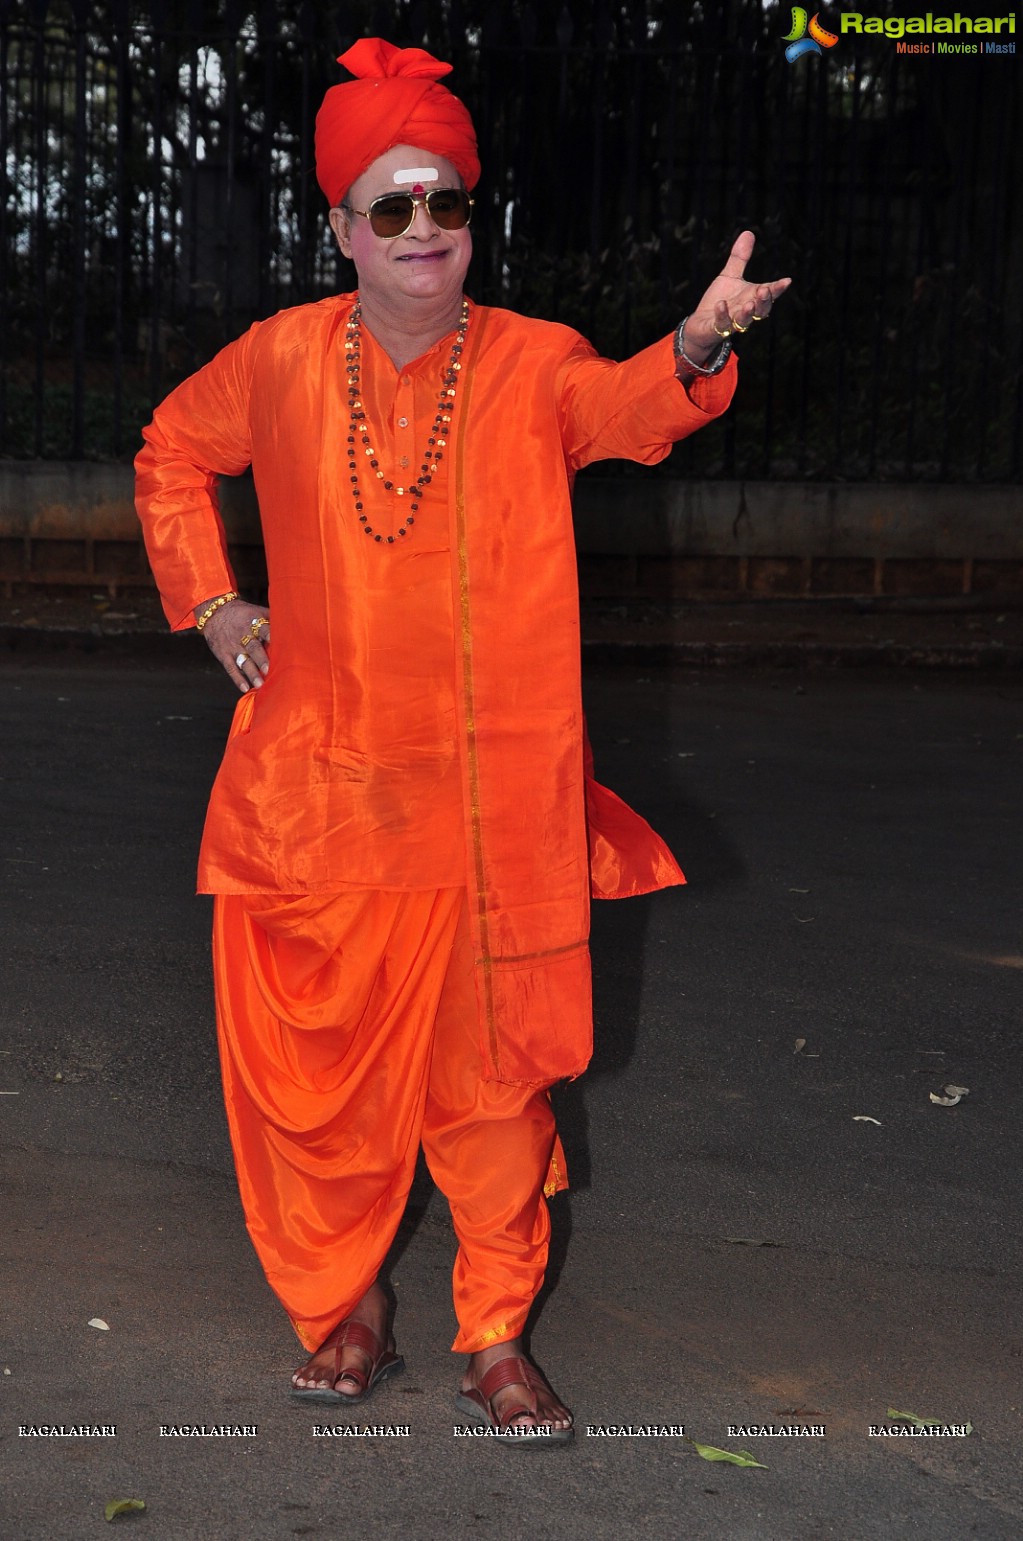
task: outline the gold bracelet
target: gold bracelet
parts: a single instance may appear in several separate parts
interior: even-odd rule
[[[220,607],[239,597],[237,591],[229,591],[211,602],[196,619],[196,629],[201,633],[206,624]]]

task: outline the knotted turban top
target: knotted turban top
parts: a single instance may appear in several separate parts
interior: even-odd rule
[[[453,163],[470,191],[481,175],[476,138],[470,114],[461,101],[438,81],[453,68],[419,48],[400,49],[379,38],[362,38],[337,59],[357,78],[328,89],[315,121],[315,152],[317,181],[332,207],[337,206],[354,182],[378,157],[399,143],[426,150]]]

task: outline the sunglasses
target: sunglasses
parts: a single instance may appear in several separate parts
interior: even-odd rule
[[[351,209],[352,213],[368,218],[373,233],[380,238],[391,239],[405,234],[413,225],[417,206],[423,206],[433,221],[440,229],[452,231],[462,229],[469,225],[474,200],[460,189],[435,189],[419,196],[405,192],[385,194],[372,201],[366,211]]]

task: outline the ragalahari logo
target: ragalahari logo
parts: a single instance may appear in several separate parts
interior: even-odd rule
[[[785,38],[789,45],[785,50],[785,58],[791,63],[807,53],[821,54],[824,49],[829,49],[835,46],[839,40],[838,36],[820,25],[818,12],[810,19],[805,8],[798,6],[792,6],[792,28]]]

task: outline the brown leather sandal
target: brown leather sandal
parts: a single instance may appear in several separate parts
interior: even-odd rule
[[[290,1395],[296,1399],[323,1403],[355,1405],[364,1401],[380,1381],[393,1374],[404,1372],[404,1360],[396,1354],[393,1338],[384,1344],[367,1324],[347,1317],[331,1333],[318,1351],[330,1347],[334,1348],[334,1375],[331,1387],[299,1387],[292,1383]],[[354,1347],[364,1352],[370,1363],[367,1371],[352,1367],[341,1368],[341,1359],[345,1347]],[[354,1381],[358,1389],[351,1394],[337,1390],[337,1381],[342,1379]]]
[[[501,1420],[497,1417],[492,1404],[495,1395],[509,1385],[524,1384],[533,1395],[545,1391],[554,1396],[552,1388],[536,1368],[521,1356],[510,1356],[495,1363],[482,1375],[479,1387],[456,1393],[455,1406],[475,1423],[483,1424],[503,1443],[520,1448],[563,1446],[571,1442],[574,1436],[574,1428],[559,1428],[539,1422],[537,1408],[526,1403],[512,1407]],[[513,1420],[525,1416],[535,1421],[530,1425],[517,1425]]]

